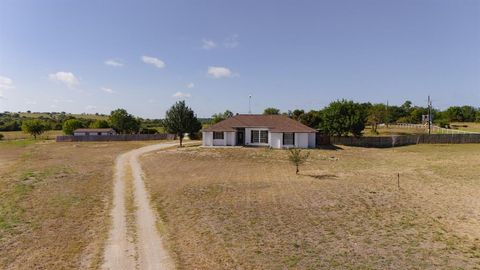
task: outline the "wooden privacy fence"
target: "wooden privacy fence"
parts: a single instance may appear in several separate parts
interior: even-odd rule
[[[361,137],[357,138],[353,137],[329,137],[330,143],[333,144],[350,146],[369,147],[391,147],[416,144],[455,144],[476,143],[480,143],[480,134],[430,134],[432,135],[424,134],[419,135],[404,135],[384,137]]]
[[[57,136],[56,139],[57,142],[84,142],[105,141],[133,141],[156,140],[171,140],[176,139],[175,134],[118,134],[116,135],[100,135],[78,136]]]

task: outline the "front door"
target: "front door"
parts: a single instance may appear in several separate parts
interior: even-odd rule
[[[242,131],[238,131],[237,134],[237,145],[244,145],[244,132]]]

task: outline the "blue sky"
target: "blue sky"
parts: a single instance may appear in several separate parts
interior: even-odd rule
[[[362,101],[400,103],[408,99],[419,105],[426,104],[428,94],[432,95],[434,106],[441,108],[463,104],[480,106],[480,0],[394,0],[224,1],[138,1],[0,0],[0,111],[52,111],[109,113],[113,109],[121,107],[138,116],[156,118],[163,117],[165,112],[176,100],[184,98],[201,118],[227,110],[242,113],[248,112],[248,94],[252,95],[252,111],[259,114],[266,107],[277,107],[284,111],[297,108],[319,109],[336,99],[344,98]]]

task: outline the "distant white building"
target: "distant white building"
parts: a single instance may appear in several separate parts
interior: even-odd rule
[[[94,129],[84,128],[80,128],[82,129],[78,129],[74,130],[74,136],[101,136],[112,135],[116,135],[116,133],[114,129],[110,128],[102,128]]]
[[[274,148],[287,148],[291,147],[302,148],[315,148],[316,144],[316,130],[286,116],[280,115],[249,115],[239,115],[229,118],[202,130],[203,144],[205,146],[266,146]]]

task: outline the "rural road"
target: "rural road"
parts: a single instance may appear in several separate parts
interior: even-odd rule
[[[104,252],[104,258],[103,269],[154,269],[158,270],[169,269],[174,269],[174,264],[167,252],[162,242],[162,238],[157,230],[156,221],[156,215],[150,203],[149,197],[143,179],[143,173],[138,158],[143,154],[149,152],[164,149],[175,145],[178,143],[161,143],[132,150],[118,156],[116,160],[115,169],[114,183],[113,206],[111,211],[112,225]],[[134,237],[129,236],[129,230],[132,230],[127,221],[127,196],[133,197],[134,207]],[[126,188],[126,180],[133,180],[133,188],[130,189]],[[127,194],[130,192],[134,194]]]

